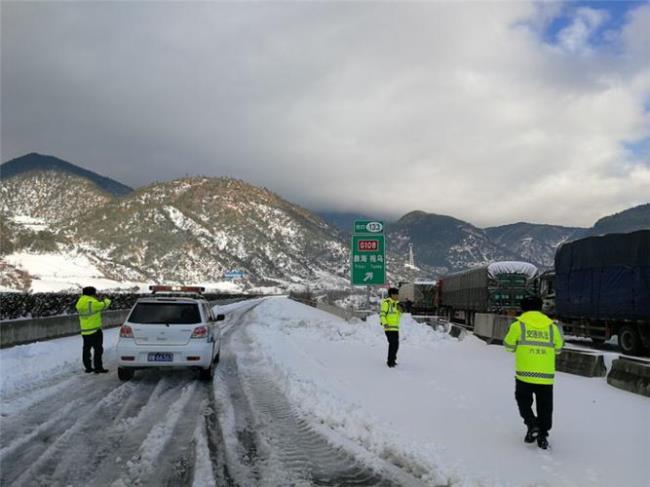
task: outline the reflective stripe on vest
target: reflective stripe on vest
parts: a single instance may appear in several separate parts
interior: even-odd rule
[[[551,374],[538,372],[536,372],[516,371],[516,375],[524,377],[538,378],[545,379],[554,379],[555,374]]]
[[[100,328],[101,330],[102,326],[95,326],[97,327],[89,328],[82,328],[81,331],[82,334],[86,332],[99,330]]]
[[[79,313],[79,316],[85,316],[83,317],[89,316],[93,316],[91,315],[95,314],[92,310],[92,303],[90,300],[88,303],[88,312],[86,313]]]
[[[552,323],[549,326],[549,341],[536,341],[526,340],[526,327],[525,323],[519,320],[521,331],[521,337],[524,339],[520,339],[517,345],[525,345],[539,347],[545,347],[554,348],[554,332]]]
[[[100,312],[96,310],[94,314],[92,310],[93,309],[93,305],[92,301],[88,301],[88,313],[79,313],[79,316],[91,316],[95,314]]]

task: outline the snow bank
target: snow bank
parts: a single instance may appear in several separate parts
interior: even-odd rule
[[[425,484],[508,486],[535,485],[562,486],[647,486],[645,466],[650,444],[650,400],[609,387],[603,379],[589,379],[560,373],[555,388],[555,424],[551,434],[552,450],[545,452],[523,443],[524,427],[519,417],[514,399],[513,357],[501,347],[490,346],[471,336],[461,342],[416,323],[405,314],[401,335],[397,369],[385,367],[386,341],[376,315],[365,322],[348,323],[321,311],[284,299],[268,300],[256,308],[249,329],[261,366],[276,369],[275,377],[292,401],[308,415],[314,415],[325,429],[344,436],[384,459],[389,459],[421,478]]]

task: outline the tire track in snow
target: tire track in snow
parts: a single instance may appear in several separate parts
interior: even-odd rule
[[[116,481],[117,485],[121,481],[128,485],[141,485],[144,483],[143,478],[149,477],[154,471],[156,462],[159,458],[170,440],[184,409],[192,398],[196,390],[196,381],[183,387],[179,397],[170,405],[162,422],[155,424],[151,429],[146,437],[143,441],[137,454],[133,456],[126,462],[127,472],[127,479],[121,478]]]
[[[114,385],[104,381],[94,388],[86,386],[82,387],[83,395],[76,395],[73,390],[57,391],[60,395],[50,398],[46,398],[32,406],[21,415],[12,416],[10,428],[3,428],[2,435],[2,443],[8,442],[0,454],[0,483],[16,480],[25,470],[24,465],[32,465],[56,443],[61,436],[66,434],[77,423],[79,419],[85,417],[100,401],[105,400]],[[73,380],[72,389],[79,383]]]
[[[147,399],[134,401],[130,408],[134,411],[116,415],[114,423],[109,425],[105,432],[93,439],[99,446],[92,455],[90,463],[94,465],[88,474],[96,485],[166,485],[162,472],[180,481],[177,485],[190,485],[186,475],[191,475],[194,452],[191,435],[196,418],[192,419],[192,423],[186,434],[173,429],[164,436],[160,433],[170,428],[169,415],[174,410],[184,410],[179,401],[189,401],[199,403],[206,394],[192,372],[173,372],[165,371],[158,382],[153,381],[158,375],[159,371],[146,371],[144,379],[153,390]],[[183,456],[167,458],[177,453],[166,448],[173,438],[183,450]],[[149,470],[141,465],[141,460],[155,457],[156,468]],[[69,472],[64,478],[87,478],[82,472],[71,476]],[[156,452],[147,452],[150,445]],[[194,391],[188,396],[187,390]]]
[[[15,481],[15,485],[42,485],[47,477],[51,476],[62,457],[68,454],[64,446],[86,428],[93,428],[97,427],[90,422],[96,417],[100,417],[102,413],[110,415],[111,408],[119,407],[119,402],[131,389],[128,384],[123,384],[110,392],[95,404],[86,404],[85,411],[73,423],[71,427],[67,429],[42,451],[39,457],[31,457],[31,461],[26,464],[30,465]]]
[[[371,485],[382,486],[411,486],[422,485],[421,481],[391,464],[367,451],[361,456],[342,446],[346,441],[332,443],[331,438],[335,433],[325,436],[310,424],[309,420],[293,407],[264,368],[255,363],[246,332],[247,319],[240,319],[238,323],[226,337],[225,353],[222,358],[222,367],[215,383],[215,396],[222,407],[219,417],[227,446],[228,464],[231,471],[248,469],[248,477],[243,480],[235,475],[236,485],[302,485],[335,486]]]
[[[15,437],[23,435],[25,431],[21,429],[25,422],[27,412],[31,412],[31,420],[41,421],[38,417],[44,414],[44,409],[56,411],[66,406],[72,398],[86,397],[97,393],[101,390],[104,394],[114,388],[112,377],[98,376],[94,374],[80,374],[77,370],[73,375],[67,374],[63,376],[55,375],[49,383],[43,383],[40,387],[32,385],[23,392],[19,391],[2,398],[2,417],[0,421],[0,427],[3,433],[2,438],[2,444],[12,441]]]
[[[90,485],[110,485],[123,477],[127,485],[191,485],[195,452],[195,443],[192,438],[196,425],[204,422],[202,410],[210,386],[197,381],[194,371],[172,372],[144,371],[135,379],[127,383],[118,382],[115,377],[106,377],[100,388],[98,380],[85,397],[74,396],[78,382],[72,381],[70,387],[62,392],[59,388],[50,400],[53,404],[67,397],[69,401],[64,407],[54,410],[47,407],[47,398],[13,419],[23,424],[22,429],[32,430],[24,436],[17,435],[3,450],[0,480],[1,485],[85,486]],[[130,459],[128,464],[122,459]]]

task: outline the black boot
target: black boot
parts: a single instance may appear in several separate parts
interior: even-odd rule
[[[543,433],[540,433],[537,438],[537,443],[539,448],[546,450],[549,446],[547,438],[547,434]]]
[[[539,432],[539,428],[536,426],[529,426],[526,434],[524,440],[525,443],[532,443],[538,438]]]

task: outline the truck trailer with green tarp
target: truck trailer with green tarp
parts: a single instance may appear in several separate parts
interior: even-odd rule
[[[449,275],[442,278],[439,283],[440,303],[440,308],[443,314],[456,321],[463,321],[468,327],[473,325],[473,318],[476,313],[491,313],[507,315],[513,315],[519,313],[521,300],[526,296],[536,294],[536,280],[539,274],[537,267],[530,263],[515,261],[504,261],[491,264]]]

